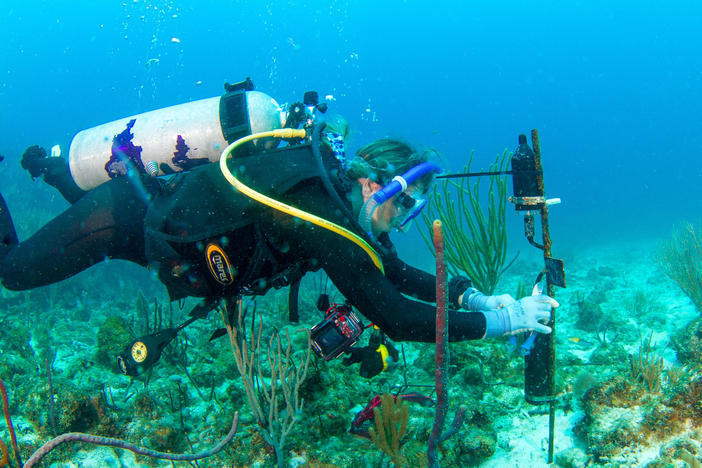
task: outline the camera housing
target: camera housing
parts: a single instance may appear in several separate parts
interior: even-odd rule
[[[350,306],[343,304],[332,304],[329,308],[323,321],[313,327],[310,332],[312,344],[312,348],[316,354],[325,360],[328,361],[340,355],[349,347],[356,343],[362,333],[364,328],[358,316],[351,310]]]

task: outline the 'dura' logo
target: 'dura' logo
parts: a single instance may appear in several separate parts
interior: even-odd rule
[[[221,247],[213,243],[207,245],[205,250],[207,263],[209,270],[217,282],[225,286],[232,284],[234,280],[230,266],[229,261]]]

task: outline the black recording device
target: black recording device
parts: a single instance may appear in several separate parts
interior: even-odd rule
[[[515,204],[516,211],[531,210],[537,208],[540,204],[544,203],[544,195],[543,182],[540,183],[541,171],[537,170],[535,153],[528,144],[526,135],[522,134],[518,136],[518,146],[511,159],[513,190],[514,195],[512,200]]]
[[[350,306],[346,304],[331,304],[326,313],[324,320],[311,329],[311,334],[312,348],[317,355],[328,361],[338,356],[355,343],[363,332],[364,327],[357,315],[352,311]]]

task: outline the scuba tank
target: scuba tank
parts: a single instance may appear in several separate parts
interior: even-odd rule
[[[265,93],[254,91],[253,82],[248,78],[243,82],[225,85],[224,95],[163,108],[124,118],[84,130],[75,135],[71,143],[69,153],[69,165],[72,178],[82,190],[89,190],[113,178],[135,173],[145,173],[154,177],[182,171],[204,164],[218,161],[222,151],[229,143],[249,134],[281,128],[285,121],[285,115],[276,101]]]

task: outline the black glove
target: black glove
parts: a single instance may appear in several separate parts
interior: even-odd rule
[[[350,355],[344,358],[342,363],[347,366],[356,363],[361,363],[359,374],[365,378],[371,378],[385,370],[391,362],[397,362],[399,359],[399,354],[395,347],[383,336],[379,335],[372,335],[367,346],[361,348],[357,347],[352,347],[346,352]]]
[[[22,156],[21,162],[21,166],[30,173],[32,179],[39,177],[46,172],[47,153],[45,149],[39,146],[35,145],[27,148]]]

